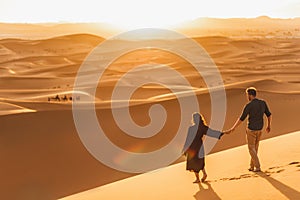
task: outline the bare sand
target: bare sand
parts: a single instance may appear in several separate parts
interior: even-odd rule
[[[100,163],[90,155],[81,142],[75,128],[72,115],[72,101],[54,101],[55,95],[71,97],[75,75],[82,62],[89,52],[104,39],[97,36],[86,34],[75,34],[46,39],[34,39],[30,40],[16,39],[0,39],[0,155],[1,171],[0,194],[3,199],[55,199],[63,197],[120,180],[135,175],[116,171]],[[227,97],[227,111],[224,129],[230,128],[241,112],[244,105],[247,101],[244,93],[245,87],[254,86],[259,90],[259,98],[265,99],[268,103],[273,115],[272,130],[270,134],[264,134],[263,139],[269,138],[300,130],[300,125],[297,119],[300,111],[300,83],[299,79],[300,51],[300,39],[296,37],[250,38],[234,38],[214,36],[195,38],[206,50],[214,60],[218,67],[224,81]],[[125,135],[115,126],[109,106],[111,93],[114,85],[121,76],[135,65],[143,63],[161,63],[172,67],[184,75],[194,87],[199,101],[201,111],[209,123],[211,114],[210,105],[210,98],[202,78],[198,76],[189,64],[167,52],[146,50],[133,52],[120,58],[105,72],[97,91],[97,113],[102,125],[109,131],[108,137],[119,146],[131,151],[135,145],[144,147],[134,150],[138,152],[155,150],[167,144],[176,130],[175,123],[180,115],[177,101],[169,90],[152,85],[140,89],[134,93],[133,101],[130,110],[135,121],[139,124],[144,125],[148,123],[150,119],[144,117],[150,105],[159,102],[166,107],[169,117],[165,127],[157,136],[146,140],[139,140],[131,138]],[[213,152],[217,152],[245,144],[245,123],[235,131],[235,135],[231,137],[225,137],[214,147]],[[150,74],[152,69],[144,69],[136,77],[155,80],[154,77],[140,76]],[[169,77],[170,85],[177,86],[181,84]],[[275,166],[284,166],[295,160],[294,158]],[[220,176],[210,180],[220,179],[224,176]],[[223,193],[218,190],[218,194],[223,197]],[[250,181],[253,179],[242,179],[242,181]],[[231,176],[239,176],[239,172]]]
[[[249,160],[248,149],[246,145],[227,150],[209,155],[206,159],[207,169],[209,175],[206,182],[193,185],[194,175],[186,171],[184,162],[151,172],[126,179],[76,194],[62,199],[67,200],[75,200],[84,199],[88,200],[99,199],[129,199],[133,200],[143,199],[147,200],[154,199],[194,199],[198,200],[203,199],[215,200],[224,199],[239,199],[243,200],[258,199],[300,199],[300,185],[299,181],[300,171],[300,154],[299,150],[300,140],[300,132],[295,132],[262,141],[260,145],[260,151],[259,155],[263,165],[263,171],[255,173],[247,170]]]

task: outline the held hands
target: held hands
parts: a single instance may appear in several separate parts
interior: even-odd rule
[[[266,129],[266,132],[269,133],[271,129],[269,125]]]
[[[223,131],[222,132],[221,136],[220,135],[219,139],[225,134],[231,134],[229,133],[233,132],[234,129],[231,128],[231,129]]]

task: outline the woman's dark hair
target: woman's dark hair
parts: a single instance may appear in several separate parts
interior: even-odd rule
[[[246,89],[246,91],[248,95],[252,95],[252,96],[256,97],[257,90],[255,89],[257,88],[251,87],[250,87]]]

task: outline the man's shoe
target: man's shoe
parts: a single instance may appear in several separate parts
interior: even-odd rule
[[[255,168],[257,169],[253,170],[253,172],[261,172],[261,169],[259,168]]]
[[[248,171],[254,171],[254,168],[249,168]]]
[[[201,182],[199,181],[201,180],[197,179],[192,183],[196,184]]]

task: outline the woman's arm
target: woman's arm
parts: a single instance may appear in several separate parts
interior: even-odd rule
[[[210,128],[208,128],[206,135],[212,137],[219,139],[220,139],[223,134],[222,132],[214,130]]]

